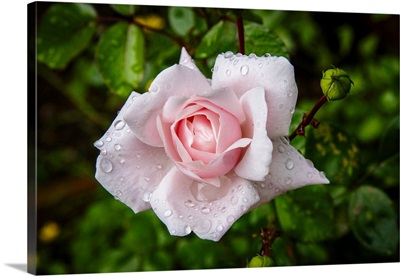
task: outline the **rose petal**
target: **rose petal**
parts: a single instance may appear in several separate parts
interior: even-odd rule
[[[318,184],[328,184],[329,180],[325,177],[324,173],[317,170],[310,160],[306,159],[293,147],[289,143],[285,138],[281,137],[272,141],[274,149],[273,148],[272,159],[270,166],[270,172],[265,181],[257,183],[257,189],[261,199],[259,204],[253,207],[254,208],[262,204],[271,200],[281,194],[287,192],[285,191],[296,189],[307,185]]]
[[[168,228],[171,235],[182,236],[188,235],[192,231],[198,236],[203,239],[218,241],[238,218],[248,211],[250,207],[256,203],[259,199],[257,192],[249,181],[230,175],[222,177],[220,187],[197,183],[183,175],[179,170],[174,168],[168,173],[159,186],[153,193],[150,203],[156,214]],[[203,200],[211,196],[213,200]]]
[[[204,76],[199,72],[188,67],[180,65],[174,65],[161,72],[155,79],[151,85],[148,93],[144,93],[133,102],[123,115],[125,120],[128,124],[136,136],[145,143],[152,146],[162,147],[163,143],[157,130],[157,125],[156,118],[161,114],[162,109],[169,97],[174,96],[183,96],[188,98],[201,93],[210,89],[210,85]]]
[[[251,137],[252,141],[241,160],[235,168],[235,172],[237,175],[249,180],[258,181],[264,180],[269,171],[269,166],[271,161],[273,148],[271,140],[268,137],[266,129],[267,117],[268,109],[265,100],[264,88],[260,87],[256,87],[243,95],[240,100],[244,111],[246,115],[246,122],[243,123],[242,130],[244,133],[244,137]]]
[[[99,148],[100,154],[97,159],[96,168],[96,178],[106,190],[128,206],[135,212],[139,212],[150,208],[147,197],[153,191],[173,165],[162,148],[155,148],[141,142],[133,133],[123,119],[121,114],[131,103],[134,97],[141,95],[133,92],[130,97],[102,138],[95,142],[95,146]]]
[[[193,60],[184,47],[182,47],[180,59],[179,64],[185,66],[189,68],[197,71],[200,72],[200,71],[196,65],[195,64]]]
[[[294,75],[293,67],[287,59],[283,57],[250,57],[242,55],[236,56],[226,56],[222,54],[217,57],[212,77],[212,88],[216,89],[224,87],[231,87],[240,98],[246,92],[251,89],[260,86],[264,87],[268,109],[268,117],[267,128],[268,134],[271,139],[281,136],[287,136],[298,93]]]

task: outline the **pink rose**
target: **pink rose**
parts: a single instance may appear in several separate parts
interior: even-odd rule
[[[237,219],[249,211],[271,200],[284,192],[310,184],[329,183],[325,176],[314,168],[311,161],[305,159],[286,139],[298,94],[292,65],[283,57],[244,55],[227,52],[217,57],[211,81],[203,76],[186,51],[182,49],[179,65],[171,66],[160,73],[154,80],[147,93],[141,94],[133,92],[104,136],[94,144],[100,149],[97,165],[96,178],[109,192],[136,212],[152,209],[166,225],[172,235],[183,236],[193,231],[201,238],[218,241]]]

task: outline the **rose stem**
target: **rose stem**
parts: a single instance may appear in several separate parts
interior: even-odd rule
[[[312,121],[314,117],[317,112],[327,100],[327,98],[325,95],[321,97],[313,107],[311,111],[307,114],[308,113],[305,113],[301,122],[299,125],[293,132],[289,137],[289,140],[293,140],[297,135],[304,136],[304,131],[305,127],[309,125]]]
[[[244,36],[244,29],[243,20],[242,16],[240,12],[239,11],[236,15],[236,23],[238,31],[239,48],[239,52],[242,54],[245,54]]]

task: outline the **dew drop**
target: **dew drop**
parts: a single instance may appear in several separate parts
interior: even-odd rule
[[[285,146],[279,145],[278,148],[278,152],[283,153],[286,151],[284,147]]]
[[[125,178],[124,180],[124,177],[120,177],[117,179],[121,182],[124,182]]]
[[[263,183],[261,183],[260,186],[261,188],[265,188],[265,184]]]
[[[160,170],[162,169],[162,165],[160,164],[156,164],[156,168]]]
[[[226,75],[229,76],[231,75],[231,71],[230,70],[226,70]]]
[[[165,218],[166,217],[170,217],[172,215],[172,211],[168,209],[166,210],[165,210],[163,214]]]
[[[125,127],[126,123],[122,120],[119,120],[114,123],[114,128],[117,130],[121,130]]]
[[[121,149],[121,145],[120,144],[116,144],[115,143],[114,148],[116,151],[120,151]]]
[[[293,96],[293,92],[289,91],[287,95],[288,97],[292,97]]]
[[[136,155],[136,159],[137,157],[138,159],[142,157],[141,156],[138,152]]]
[[[112,138],[110,137],[106,137],[106,139],[104,139],[108,142],[111,142],[112,140]]]
[[[144,179],[147,183],[148,181],[149,183],[150,179],[149,177],[145,177]]]
[[[103,172],[108,173],[112,171],[113,167],[112,162],[108,159],[105,158],[101,160],[100,165],[101,169]]]
[[[294,167],[294,163],[292,159],[288,158],[285,164],[285,166],[288,170],[292,170]]]
[[[235,220],[233,216],[231,215],[230,214],[227,218],[227,222],[229,223],[233,223]]]
[[[243,198],[242,200],[244,203],[248,202],[248,199],[247,198]]]
[[[184,232],[187,234],[189,234],[192,230],[190,226],[188,225],[184,228]]]
[[[176,234],[176,230],[174,229],[172,229],[171,232],[172,235]]]
[[[320,171],[319,174],[321,178],[326,178],[326,174],[322,171]]]
[[[259,65],[259,68],[261,68],[263,67],[263,63],[259,63],[258,67]]]
[[[254,53],[250,53],[249,56],[249,58],[257,58],[257,55]]]
[[[195,206],[195,204],[190,200],[188,200],[184,202],[185,206],[191,208]]]
[[[143,201],[148,202],[150,202],[152,195],[153,194],[149,192],[145,192],[142,197]]]
[[[94,145],[95,147],[99,148],[103,146],[104,144],[104,142],[100,140],[99,140],[95,142]]]
[[[231,203],[232,205],[236,205],[238,202],[238,197],[237,196],[233,196],[231,199]]]
[[[211,211],[211,209],[207,207],[202,207],[201,210],[202,213],[205,214],[209,214]]]
[[[149,90],[150,92],[157,93],[160,91],[160,87],[156,84],[153,83],[150,87]]]
[[[120,199],[123,194],[122,191],[118,190],[117,189],[115,196],[116,199]]]
[[[184,218],[183,217],[183,215],[179,214],[178,217],[180,219]]]
[[[247,208],[246,207],[242,205],[243,206],[240,206],[241,211],[243,211],[243,212],[247,210]]]
[[[233,65],[237,65],[237,64],[239,61],[237,58],[233,63]]]
[[[294,107],[291,107],[290,109],[290,113],[293,114],[295,110]]]
[[[188,217],[189,220],[192,220],[193,218],[192,214],[191,216],[190,214]]]
[[[218,232],[222,232],[224,230],[224,226],[222,225],[218,225],[216,228],[216,229]]]
[[[308,159],[306,159],[306,161],[308,165],[310,168],[314,168],[314,165],[312,161]]]
[[[225,58],[230,58],[234,55],[233,52],[229,51],[227,51],[224,55]]]
[[[100,153],[102,156],[106,156],[107,154],[107,150],[103,149],[103,151],[102,149]]]
[[[292,179],[290,177],[286,177],[284,180],[284,182],[286,185],[290,185],[292,183]]]
[[[170,87],[172,87],[170,83],[167,82],[165,85],[165,88],[168,90],[172,88]]]
[[[243,65],[240,69],[240,71],[243,76],[247,75],[249,71],[249,67],[247,65]]]
[[[237,52],[236,57],[241,57],[242,55],[242,53],[238,53]]]
[[[309,178],[313,177],[312,176],[312,173],[311,172],[307,172],[306,176]]]

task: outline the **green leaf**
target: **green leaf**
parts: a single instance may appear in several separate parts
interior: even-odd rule
[[[286,49],[284,43],[280,39],[280,38],[273,33],[266,27],[262,25],[255,23],[245,23],[244,27],[245,45],[245,49],[246,53],[253,53],[259,56],[266,55],[264,54],[268,53],[274,56],[283,56],[289,59],[289,55]]]
[[[321,123],[317,129],[311,128],[309,130],[306,141],[306,157],[311,160],[318,160],[316,167],[320,170],[324,171],[331,184],[350,184],[352,180],[351,178],[354,174],[355,170],[359,169],[359,161],[360,151],[356,144],[354,143],[352,138],[346,134],[343,130],[336,126],[328,123]]]
[[[278,237],[273,243],[271,249],[272,247],[272,250],[271,257],[274,262],[275,267],[276,266],[290,266],[295,265],[294,247],[292,243],[286,238],[282,237]]]
[[[277,213],[279,221],[284,233],[300,241],[309,242],[315,242],[325,240],[331,238],[334,232],[334,221],[333,202],[325,185],[313,185],[290,191],[284,195],[280,196],[275,199]]]
[[[45,13],[39,25],[37,41],[37,57],[38,61],[43,63],[53,69],[64,69],[72,59],[79,55],[83,50],[87,48],[92,38],[95,31],[96,24],[95,20],[97,16],[95,9],[90,4],[71,3],[66,4],[54,4]]]
[[[236,48],[237,38],[237,33],[235,25],[229,22],[224,21],[220,21],[209,30],[202,39],[196,51],[195,58],[205,58],[213,56],[222,52],[228,51],[228,50],[232,51]]]
[[[97,53],[97,60],[100,72],[106,85],[115,93],[125,97],[128,96],[134,87],[138,86],[142,78],[144,71],[144,37],[140,28],[132,24],[121,22],[110,27],[103,35],[98,45]]]
[[[125,16],[131,16],[135,13],[136,7],[134,5],[116,4],[111,4],[112,9],[118,13]]]
[[[183,7],[178,7],[172,6],[174,7],[169,7],[168,12],[168,16],[169,22],[171,26],[175,33],[182,36],[186,35],[189,31],[189,30],[193,28],[195,21],[194,13],[193,12],[191,8]]]
[[[355,236],[363,246],[383,255],[390,255],[396,252],[398,247],[399,237],[397,216],[392,202],[386,194],[381,190],[371,186],[361,186],[351,196],[349,207],[349,216],[350,226]]]
[[[298,265],[313,265],[326,264],[329,258],[328,253],[326,249],[323,245],[314,243],[296,243],[296,252],[299,257],[298,259],[299,261]]]

